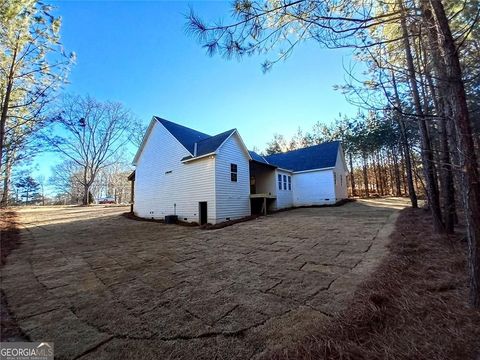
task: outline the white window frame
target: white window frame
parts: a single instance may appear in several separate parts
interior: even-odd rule
[[[238,165],[234,163],[230,163],[230,168],[231,182],[238,182]],[[234,166],[236,171],[233,170],[233,168]],[[235,180],[232,178],[235,177]],[[236,176],[233,176],[234,175]]]

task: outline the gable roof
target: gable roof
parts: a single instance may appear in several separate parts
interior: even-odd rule
[[[267,162],[281,168],[295,171],[301,171],[334,167],[336,164],[338,149],[339,151],[340,141],[334,141],[290,151],[283,153],[274,154],[264,157]]]
[[[229,137],[236,133],[245,152],[249,159],[251,158],[249,153],[236,129],[232,129],[222,133],[212,136],[178,124],[154,115],[144,136],[142,143],[137,151],[132,164],[136,165],[137,161],[154,126],[158,122],[191,154],[181,159],[181,161],[189,160],[193,160],[215,152],[224,144]]]
[[[192,129],[172,122],[161,118],[156,116],[153,117],[164,126],[191,154],[194,154],[194,149],[195,143],[212,137],[209,135]]]
[[[211,153],[216,151],[216,149],[236,130],[234,129],[227,131],[210,137],[197,142],[196,157]]]

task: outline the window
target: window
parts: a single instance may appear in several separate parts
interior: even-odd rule
[[[283,189],[286,190],[287,190],[287,179],[286,175],[283,175]]]
[[[334,185],[338,184],[337,183],[337,181],[336,172],[333,172],[334,178]]]
[[[233,182],[237,182],[237,175],[238,173],[237,164],[233,164],[232,162],[231,167],[231,181]]]
[[[279,174],[278,177],[278,186],[279,190],[282,190],[282,175]]]
[[[343,178],[341,174],[340,177],[340,184],[343,188]]]
[[[288,176],[288,190],[291,190],[291,176]]]

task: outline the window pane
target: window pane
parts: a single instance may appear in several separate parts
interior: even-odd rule
[[[231,172],[235,172],[236,174],[237,170],[237,164],[233,164],[232,162],[231,167]]]
[[[287,188],[287,179],[286,175],[283,175],[283,189],[286,190]]]
[[[237,173],[232,172],[231,175],[231,181],[236,182],[237,182]]]
[[[278,186],[279,190],[282,190],[282,177],[279,173],[278,178]]]
[[[291,176],[288,176],[288,190],[291,190]]]

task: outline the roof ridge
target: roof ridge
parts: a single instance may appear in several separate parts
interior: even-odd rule
[[[163,122],[161,121],[166,122],[189,130],[194,131],[203,135],[205,135],[210,137],[213,136],[206,133],[200,131],[180,124],[166,119],[155,115],[154,116],[158,121]]]
[[[264,156],[267,158],[271,156],[277,155],[288,154],[294,152],[312,148],[328,144],[335,143],[341,143],[341,141],[339,140],[331,140],[333,141],[329,141],[318,144],[307,146],[302,148],[294,149],[283,152],[276,153]]]
[[[295,171],[302,171],[316,169],[323,169],[335,166],[337,158],[338,150],[342,142],[338,141],[331,141],[282,153],[273,154],[265,157],[265,158],[269,163],[285,169],[289,169]]]
[[[204,133],[168,120],[162,118],[158,116],[152,117],[163,126],[172,136],[176,138],[183,147],[193,155],[194,149],[194,144],[200,140],[211,138],[211,135]]]
[[[209,138],[202,139],[196,142],[198,143],[209,140],[212,138],[227,134],[228,133],[230,134],[234,132],[235,130],[236,132],[236,129],[233,129],[225,131],[224,132],[209,136]]]

